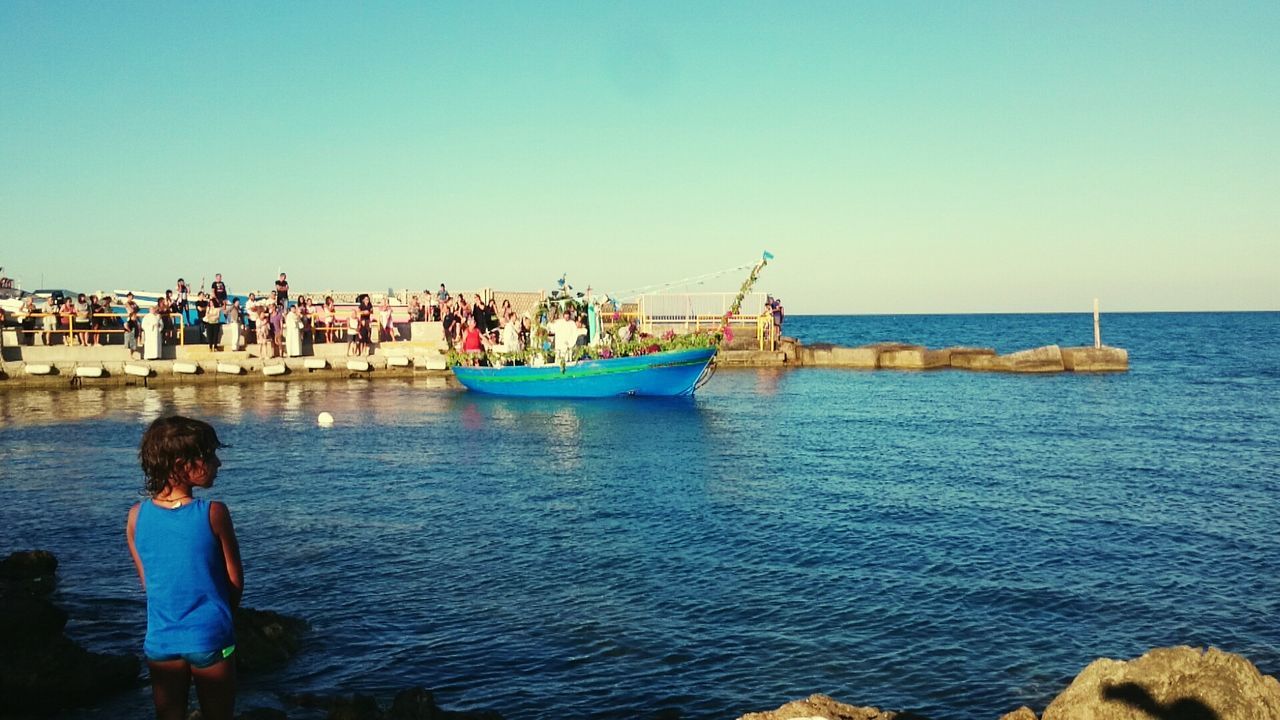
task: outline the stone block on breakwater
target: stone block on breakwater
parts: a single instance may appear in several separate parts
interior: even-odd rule
[[[867,369],[873,369],[877,367],[880,350],[879,346],[869,346],[854,348],[837,346],[827,343],[820,343],[810,346],[802,346],[797,349],[798,364],[821,367],[845,367]]]
[[[950,367],[960,369],[988,369],[992,359],[997,354],[993,348],[969,347],[948,347]],[[974,367],[979,364],[984,367]]]
[[[1061,350],[1058,345],[1048,345],[1043,347],[1020,351],[1004,355],[995,356],[992,369],[1000,371],[1029,373],[1050,372],[1062,372],[1064,368]]]
[[[918,346],[904,348],[887,350],[879,354],[879,367],[887,369],[912,370],[923,370],[949,367],[951,363],[951,349],[933,350]]]
[[[1065,369],[1078,372],[1103,372],[1126,371],[1128,367],[1128,360],[1127,351],[1123,349],[1105,346],[1100,348],[1088,347],[1070,347],[1061,349]]]

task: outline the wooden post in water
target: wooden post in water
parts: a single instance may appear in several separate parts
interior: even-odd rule
[[[1099,303],[1097,298],[1094,298],[1093,307],[1094,340],[1094,345],[1095,349],[1101,348],[1099,316]]]

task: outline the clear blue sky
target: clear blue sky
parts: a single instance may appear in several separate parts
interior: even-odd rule
[[[1095,296],[1110,310],[1280,309],[1280,3],[779,2],[37,2],[0,2],[0,264],[27,286],[162,288],[222,271],[233,291],[264,287],[284,268],[296,288],[477,287],[543,289],[565,271],[576,285],[618,290],[739,265],[768,249],[777,255],[759,285],[782,296],[791,313],[991,312],[1088,310]],[[706,290],[736,287],[736,275]]]

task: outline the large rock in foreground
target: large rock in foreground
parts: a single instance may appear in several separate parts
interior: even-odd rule
[[[927,720],[921,716],[905,712],[883,711],[873,707],[858,707],[839,702],[825,695],[815,694],[808,698],[791,702],[773,711],[750,713],[741,716],[738,720]]]
[[[109,655],[89,652],[62,633],[68,618],[66,612],[51,603],[46,596],[54,589],[57,560],[51,553],[37,550],[12,554],[0,563],[0,716],[33,714],[45,715],[77,705],[90,704],[109,694],[135,686],[138,681],[140,662],[134,655]]]
[[[1182,646],[1153,650],[1130,662],[1102,658],[1093,662],[1045,710],[1041,720],[1149,720],[1153,718],[1172,720],[1280,720],[1280,683],[1274,677],[1262,675],[1253,664],[1241,656],[1211,648],[1206,651]]]

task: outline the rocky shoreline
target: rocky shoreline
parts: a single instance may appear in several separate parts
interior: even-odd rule
[[[1244,657],[1212,648],[1178,647],[1154,649],[1131,661],[1100,659],[1090,664],[1040,714],[1025,706],[1000,716],[997,720],[1280,720],[1280,681],[1263,674]],[[84,649],[63,633],[68,614],[48,600],[56,585],[57,558],[46,550],[15,552],[0,562],[0,717],[45,717],[76,707],[92,706],[117,693],[142,686],[141,663],[136,655],[107,655]],[[453,711],[441,708],[430,690],[415,686],[395,692],[386,706],[372,695],[281,694],[283,708],[251,707],[236,716],[243,720],[286,720],[293,715],[334,720],[503,720],[498,711]],[[280,668],[298,652],[308,629],[305,621],[273,612],[241,608],[236,617],[238,668],[247,674]],[[769,711],[745,713],[737,720],[931,720],[915,713],[849,705],[819,693]],[[663,716],[679,720],[679,713]]]

